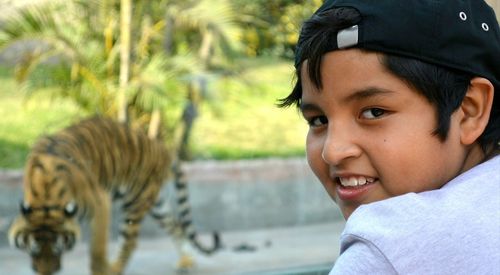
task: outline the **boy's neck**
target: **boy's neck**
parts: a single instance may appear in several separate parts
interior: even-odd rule
[[[478,143],[474,143],[467,153],[467,155],[464,162],[463,168],[460,173],[462,173],[487,160],[483,151],[481,147]]]

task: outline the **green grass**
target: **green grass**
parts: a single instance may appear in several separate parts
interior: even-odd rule
[[[193,159],[237,159],[248,158],[304,156],[305,134],[308,127],[294,108],[280,109],[275,106],[277,99],[286,96],[292,87],[292,65],[289,61],[262,59],[260,60],[246,60],[243,64],[246,68],[242,78],[246,81],[222,80],[212,84],[210,88],[216,92],[215,104],[202,104],[199,118],[195,122],[190,142]],[[23,94],[12,78],[10,70],[0,67],[0,129],[0,168],[22,168],[31,144],[41,135],[51,133],[67,125],[71,122],[84,115],[70,102],[63,100],[51,100],[41,96],[25,101]]]
[[[304,155],[305,133],[307,129],[306,124],[294,108],[286,109],[280,109],[276,107],[277,99],[285,97],[292,88],[292,74],[293,68],[290,62],[272,60],[262,64],[250,64],[251,68],[242,76],[247,80],[246,84],[234,81],[225,81],[216,84],[216,88],[223,99],[221,104],[216,111],[207,110],[207,106],[202,112],[202,116],[197,120],[192,139],[193,151],[196,157],[201,158],[231,159],[238,158],[251,158],[277,156],[282,157]]]
[[[77,109],[69,102],[58,100],[53,101],[46,98],[35,98],[25,102],[23,94],[19,87],[11,77],[11,72],[5,68],[0,68],[0,167],[5,168],[17,168],[22,167],[31,146],[37,137],[44,134],[50,133],[67,125],[77,114]]]

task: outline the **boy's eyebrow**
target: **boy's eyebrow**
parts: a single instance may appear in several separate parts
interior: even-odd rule
[[[317,111],[321,109],[315,104],[311,103],[307,103],[301,102],[300,106],[299,107],[300,111],[303,113],[307,111]]]
[[[375,87],[367,87],[356,91],[348,96],[342,100],[344,103],[348,103],[353,101],[366,99],[369,98],[380,96],[389,96],[389,95],[394,93],[394,91],[388,90],[383,88]]]

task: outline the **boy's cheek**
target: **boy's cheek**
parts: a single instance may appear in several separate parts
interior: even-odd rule
[[[313,137],[310,133],[307,135],[306,142],[306,154],[308,162],[309,165],[318,178],[321,176],[316,173],[320,172],[315,170],[317,170],[322,166],[326,165],[323,159],[322,160],[323,142],[319,139],[315,137]]]
[[[307,160],[310,167],[316,177],[321,183],[330,196],[333,198],[335,190],[329,190],[332,189],[331,182],[329,174],[329,167],[327,163],[323,160],[322,155],[323,148],[322,144],[315,142],[307,144],[306,149]]]

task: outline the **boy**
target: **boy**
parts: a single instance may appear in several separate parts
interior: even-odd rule
[[[341,252],[330,274],[500,274],[500,160],[499,154],[500,126],[500,32],[494,12],[483,0],[356,0],[327,0],[303,26],[297,46],[295,63],[297,82],[291,94],[280,102],[281,107],[297,105],[310,126],[306,143],[308,163],[332,199],[337,203],[347,222],[341,237]]]

